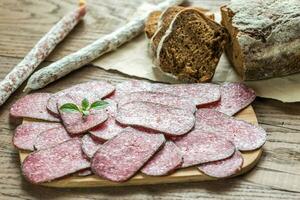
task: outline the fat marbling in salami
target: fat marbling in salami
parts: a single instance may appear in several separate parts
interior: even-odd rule
[[[18,149],[34,151],[34,143],[38,135],[45,131],[50,130],[54,128],[63,127],[60,123],[40,122],[33,122],[29,123],[24,123],[18,126],[15,131],[13,138],[13,143]]]
[[[50,148],[34,152],[28,155],[25,159],[22,164],[22,172],[25,177],[29,182],[37,184],[51,181],[90,167],[90,162],[86,158],[81,149],[81,139],[75,138]]]
[[[195,119],[193,113],[189,111],[171,107],[159,104],[147,102],[133,102],[120,106],[118,109],[116,120],[122,124],[146,128],[160,132],[164,133],[171,136],[176,136],[185,134],[189,131],[194,127]]]
[[[220,101],[204,106],[204,107],[214,109],[227,115],[232,116],[244,108],[251,104],[254,100],[256,96],[254,90],[253,90],[242,83],[224,83],[221,87],[221,97]]]
[[[151,91],[153,87],[153,84],[150,83],[145,81],[135,80],[132,80],[128,81],[124,81],[116,85],[116,90],[114,96],[115,99],[117,99],[121,97],[134,92],[140,92]]]
[[[195,129],[208,131],[212,132],[233,142],[238,149],[242,151],[246,151],[258,149],[260,147],[265,143],[266,139],[266,133],[264,129],[258,126],[249,123],[242,120],[239,120],[212,109],[200,109],[196,111],[196,122]]]
[[[118,182],[122,182],[127,180],[139,171],[139,170],[155,153],[164,144],[165,140],[164,136],[161,134],[153,134],[144,132],[131,128],[127,128],[117,135],[117,136],[103,144],[95,154],[92,160],[91,168],[94,173],[99,176],[105,179]]]
[[[158,151],[146,164],[142,169],[141,172],[147,175],[152,176],[161,176],[169,174],[181,166],[183,161],[183,157],[181,153],[179,148],[171,141],[167,141],[160,151]]]
[[[118,104],[120,106],[125,105],[123,104],[129,103],[135,101],[141,101],[155,103],[164,105],[172,107],[179,108],[191,111],[191,112],[195,112],[196,108],[196,106],[193,102],[193,101],[189,99],[184,97],[180,97],[172,94],[156,92],[135,92],[123,96],[119,99]]]
[[[103,142],[100,142],[94,139],[88,134],[87,134],[82,137],[82,149],[86,156],[89,156],[87,157],[92,158],[97,150],[101,147],[102,143]]]
[[[169,84],[171,85],[163,84],[155,84],[154,88],[153,90],[157,92],[167,93],[182,97],[188,98],[192,100],[197,106],[199,106],[215,102],[219,100],[221,96],[220,91],[220,86],[216,84],[210,83],[196,83],[194,84]]]
[[[34,142],[34,145],[35,149],[39,150],[49,148],[56,145],[71,139],[71,137],[65,129],[64,127],[58,127],[48,130],[44,131],[37,136]]]
[[[236,151],[231,157],[218,161],[206,163],[202,164],[198,166],[198,169],[207,175],[218,178],[223,178],[231,176],[238,173],[242,168],[243,163],[243,159],[242,154],[238,151]]]
[[[59,122],[59,118],[58,118],[54,116],[49,113],[46,106],[49,98],[50,98],[51,94],[49,93],[34,93],[25,96],[16,101],[12,106],[10,110],[10,115],[13,117],[23,117],[28,118],[39,119],[48,121]]]
[[[108,113],[108,118],[105,122],[94,128],[89,131],[91,135],[101,141],[105,141],[113,138],[114,137],[126,127],[118,123],[115,119],[115,118],[117,111],[117,103],[113,100],[109,99],[105,99],[109,104],[107,108],[106,109],[107,115]]]
[[[194,130],[177,140],[175,140],[175,143],[179,148],[183,155],[183,162],[182,167],[187,167],[196,165],[208,162],[220,160],[230,157],[235,151],[235,147],[232,142],[229,141],[222,137],[216,135],[216,134],[198,130]]]

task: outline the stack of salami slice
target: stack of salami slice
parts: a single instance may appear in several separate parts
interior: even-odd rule
[[[240,83],[227,83],[220,85],[210,83],[200,84],[180,84],[176,85],[158,84],[152,84],[148,82],[134,80],[121,83],[115,86],[103,81],[94,81],[79,84],[54,94],[44,93],[36,93],[30,94],[18,100],[12,107],[10,111],[11,116],[35,119],[34,122],[27,122],[17,127],[14,135],[13,142],[18,149],[31,151],[22,164],[22,172],[27,180],[36,184],[52,181],[70,175],[84,176],[94,174],[104,179],[119,182],[127,181],[138,172],[151,176],[164,176],[184,167],[196,167],[202,172],[210,176],[221,178],[233,175],[241,170],[243,163],[243,158],[240,151],[251,151],[259,148],[266,142],[266,133],[262,128],[237,119],[232,116],[250,104],[255,98],[253,90]],[[78,111],[68,112],[62,109],[63,105],[69,104],[82,105],[83,100],[89,102],[104,101],[108,103],[107,107],[99,109],[91,108],[87,115]]]

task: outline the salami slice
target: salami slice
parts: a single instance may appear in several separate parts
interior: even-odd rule
[[[110,104],[105,108],[107,113],[111,116],[115,117],[117,112],[117,108],[118,106],[117,102],[111,99],[107,98],[104,100]]]
[[[114,137],[126,127],[116,122],[115,118],[117,111],[117,103],[114,101],[110,99],[105,99],[105,101],[109,102],[109,106],[106,109],[108,115],[108,119],[105,122],[94,128],[89,131],[91,135],[95,138],[97,138],[97,140],[104,141],[111,139]]]
[[[122,182],[127,180],[131,177],[138,172],[138,171],[155,153],[164,143],[166,138],[161,134],[151,134],[139,131],[135,129],[131,128],[127,128],[117,135],[117,136],[103,144],[93,157],[91,167],[92,171],[97,175],[105,179],[118,182]]]
[[[120,98],[120,97],[131,93],[134,92],[151,91],[153,86],[154,85],[150,83],[145,81],[137,80],[131,80],[129,81],[125,81],[120,83],[116,85],[116,89],[114,97],[116,99]]]
[[[34,151],[34,142],[37,136],[44,131],[50,130],[54,128],[61,127],[63,126],[59,123],[39,122],[33,122],[31,123],[25,123],[18,126],[15,131],[13,138],[13,143],[18,149]]]
[[[254,91],[253,90],[242,83],[226,83],[221,86],[221,100],[212,104],[210,104],[203,107],[208,108],[214,109],[227,115],[232,116],[244,108],[251,104],[254,100],[256,96]]]
[[[49,98],[47,105],[48,110],[52,112],[51,113],[58,115],[59,115],[59,112],[57,108],[57,103],[60,98],[64,95],[69,93],[74,92],[80,91],[94,93],[100,99],[110,95],[114,90],[115,89],[114,86],[107,82],[103,81],[92,81],[88,82],[82,83],[74,86],[61,91],[54,94]]]
[[[60,120],[49,113],[46,106],[47,102],[51,95],[50,93],[34,93],[25,96],[15,102],[12,106],[10,110],[10,115],[14,117],[23,117],[28,118],[39,119],[48,121],[59,122]]]
[[[62,121],[66,129],[71,135],[83,133],[91,129],[104,122],[108,117],[108,116],[105,109],[91,109],[90,108],[88,116],[83,116],[81,112],[67,112],[63,110],[59,110]],[[88,93],[80,91],[76,92],[74,92],[66,94],[60,97],[59,101],[58,102],[58,106],[59,108],[63,105],[67,103],[72,103],[81,106],[81,104],[82,100],[86,98],[89,102],[91,104],[97,100],[100,100],[97,96],[92,93]]]
[[[143,167],[141,171],[145,174],[151,176],[160,176],[169,174],[182,165],[183,159],[182,155],[178,147],[171,141],[167,141],[161,150],[155,154],[147,164]]]
[[[221,94],[219,85],[210,83],[185,84],[152,84],[148,82],[144,81],[136,80],[126,81],[121,83],[116,86],[116,91],[115,98],[117,99],[125,95],[136,92],[155,92],[166,93],[182,97],[187,98],[193,101],[193,103],[199,106],[211,103],[216,102],[220,100]]]
[[[147,102],[132,102],[124,105],[119,108],[116,120],[122,124],[136,126],[146,128],[167,134],[173,136],[182,135],[186,133],[191,130],[194,126],[195,120],[194,116],[192,112],[163,105]]]
[[[243,163],[243,158],[240,152],[238,151],[236,151],[232,156],[223,160],[212,162],[202,164],[198,166],[198,169],[207,175],[218,178],[223,178],[231,176],[237,173],[241,170]]]
[[[63,126],[61,127],[59,127],[44,131],[37,136],[34,142],[34,145],[35,149],[39,150],[49,148],[66,141],[72,138],[70,136]]]
[[[170,94],[157,92],[135,92],[121,97],[118,102],[119,106],[135,101],[141,101],[155,103],[164,105],[172,107],[184,109],[194,113],[196,109],[196,105],[190,100],[184,97],[181,97]]]
[[[194,130],[186,135],[175,141],[175,143],[181,151],[183,155],[183,162],[182,167],[187,167],[209,162],[220,160],[230,157],[235,151],[235,146],[229,141],[222,137],[218,136],[215,134],[199,130]]]
[[[208,131],[212,132],[229,140],[232,141],[239,150],[244,151],[254,150],[261,147],[265,143],[266,139],[266,133],[264,129],[258,126],[245,122],[246,121],[236,119],[232,117],[226,115],[220,112],[210,109],[200,109],[196,111],[196,122],[195,129]]]
[[[109,116],[107,120],[105,122],[94,128],[89,131],[91,135],[101,141],[106,141],[111,139],[114,137],[123,130],[126,126],[120,124],[116,121],[114,117],[110,116]]]
[[[22,170],[23,174],[27,180],[31,182],[36,184],[51,181],[90,167],[90,163],[85,157],[81,149],[81,139],[75,138],[50,148],[38,151],[32,153],[27,156],[22,164]]]
[[[167,93],[182,97],[188,98],[192,100],[197,106],[199,106],[207,104],[218,101],[221,97],[220,90],[220,86],[216,84],[208,83],[196,83],[194,84],[174,84],[170,85],[164,84],[155,84],[154,88],[153,90],[157,92]]]
[[[92,158],[96,151],[101,147],[102,143],[100,143],[100,142],[93,139],[90,135],[87,134],[82,137],[82,149],[86,156],[89,156],[87,157]]]

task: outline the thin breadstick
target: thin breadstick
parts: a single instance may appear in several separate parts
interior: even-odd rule
[[[53,26],[49,32],[44,35],[32,49],[24,58],[19,64],[14,67],[12,71],[8,73],[4,79],[0,83],[0,106],[5,103],[5,102],[14,91],[28,78],[42,61],[51,53],[58,43],[60,43],[68,34],[78,23],[83,16],[85,15],[86,11],[86,6],[82,4],[79,8],[73,11],[66,15],[58,22]]]
[[[142,14],[133,19],[128,23],[110,34],[108,34],[76,52],[65,57],[34,73],[29,79],[25,88],[24,91],[29,91],[38,89],[44,87],[50,83],[68,74],[73,71],[78,69],[94,60],[102,55],[115,49],[138,35],[142,32],[144,27],[144,23],[150,12],[157,10],[163,10],[170,6],[179,5],[185,0],[167,0],[155,6],[148,6]]]

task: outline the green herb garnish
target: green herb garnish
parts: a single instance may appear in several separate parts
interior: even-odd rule
[[[67,103],[63,105],[60,107],[60,111],[61,110],[64,112],[77,112],[79,111],[80,113],[80,108],[75,104],[71,103]]]
[[[65,104],[60,107],[60,110],[64,112],[78,112],[82,113],[83,116],[87,116],[90,114],[90,110],[93,109],[103,109],[107,107],[109,103],[105,101],[101,100],[102,101],[96,101],[91,104],[89,102],[87,98],[84,98],[81,103],[81,107],[73,103],[67,103]]]

